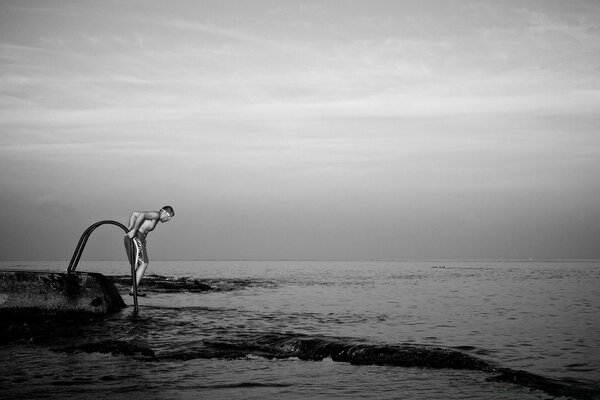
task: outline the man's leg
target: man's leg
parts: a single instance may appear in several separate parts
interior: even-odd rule
[[[141,240],[141,239],[137,237],[133,240],[135,247],[136,252],[135,255],[135,266],[136,283],[138,291],[138,296],[141,295],[139,288],[142,279],[149,265],[147,252],[145,240]],[[130,290],[130,295],[133,291],[133,286]]]
[[[144,262],[136,268],[136,281],[138,289],[139,291],[139,287],[142,279],[149,264],[148,262]]]

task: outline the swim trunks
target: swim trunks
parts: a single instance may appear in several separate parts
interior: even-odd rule
[[[146,235],[142,232],[138,232],[136,236],[133,238],[133,242],[136,249],[136,253],[135,262],[136,267],[144,263],[148,263],[148,257],[146,247]]]

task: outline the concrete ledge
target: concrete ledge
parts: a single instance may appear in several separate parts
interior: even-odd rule
[[[106,277],[98,273],[75,273],[71,274],[42,271],[2,270],[0,274],[0,310],[4,311],[21,312],[41,311],[62,312],[108,313],[117,311],[125,307],[125,303],[115,287]]]

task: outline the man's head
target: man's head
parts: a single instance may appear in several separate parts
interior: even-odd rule
[[[174,215],[174,211],[172,207],[170,206],[164,206],[160,211],[160,221],[164,223],[165,222],[169,221]]]

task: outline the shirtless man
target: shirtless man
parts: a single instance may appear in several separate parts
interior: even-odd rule
[[[130,217],[127,236],[133,240],[135,251],[135,260],[136,280],[138,288],[149,263],[146,247],[146,237],[148,233],[154,230],[159,220],[162,223],[169,221],[174,216],[174,212],[172,206],[166,206],[158,211],[133,211]],[[138,296],[144,296],[146,295],[138,291]],[[128,294],[133,295],[133,287]]]

